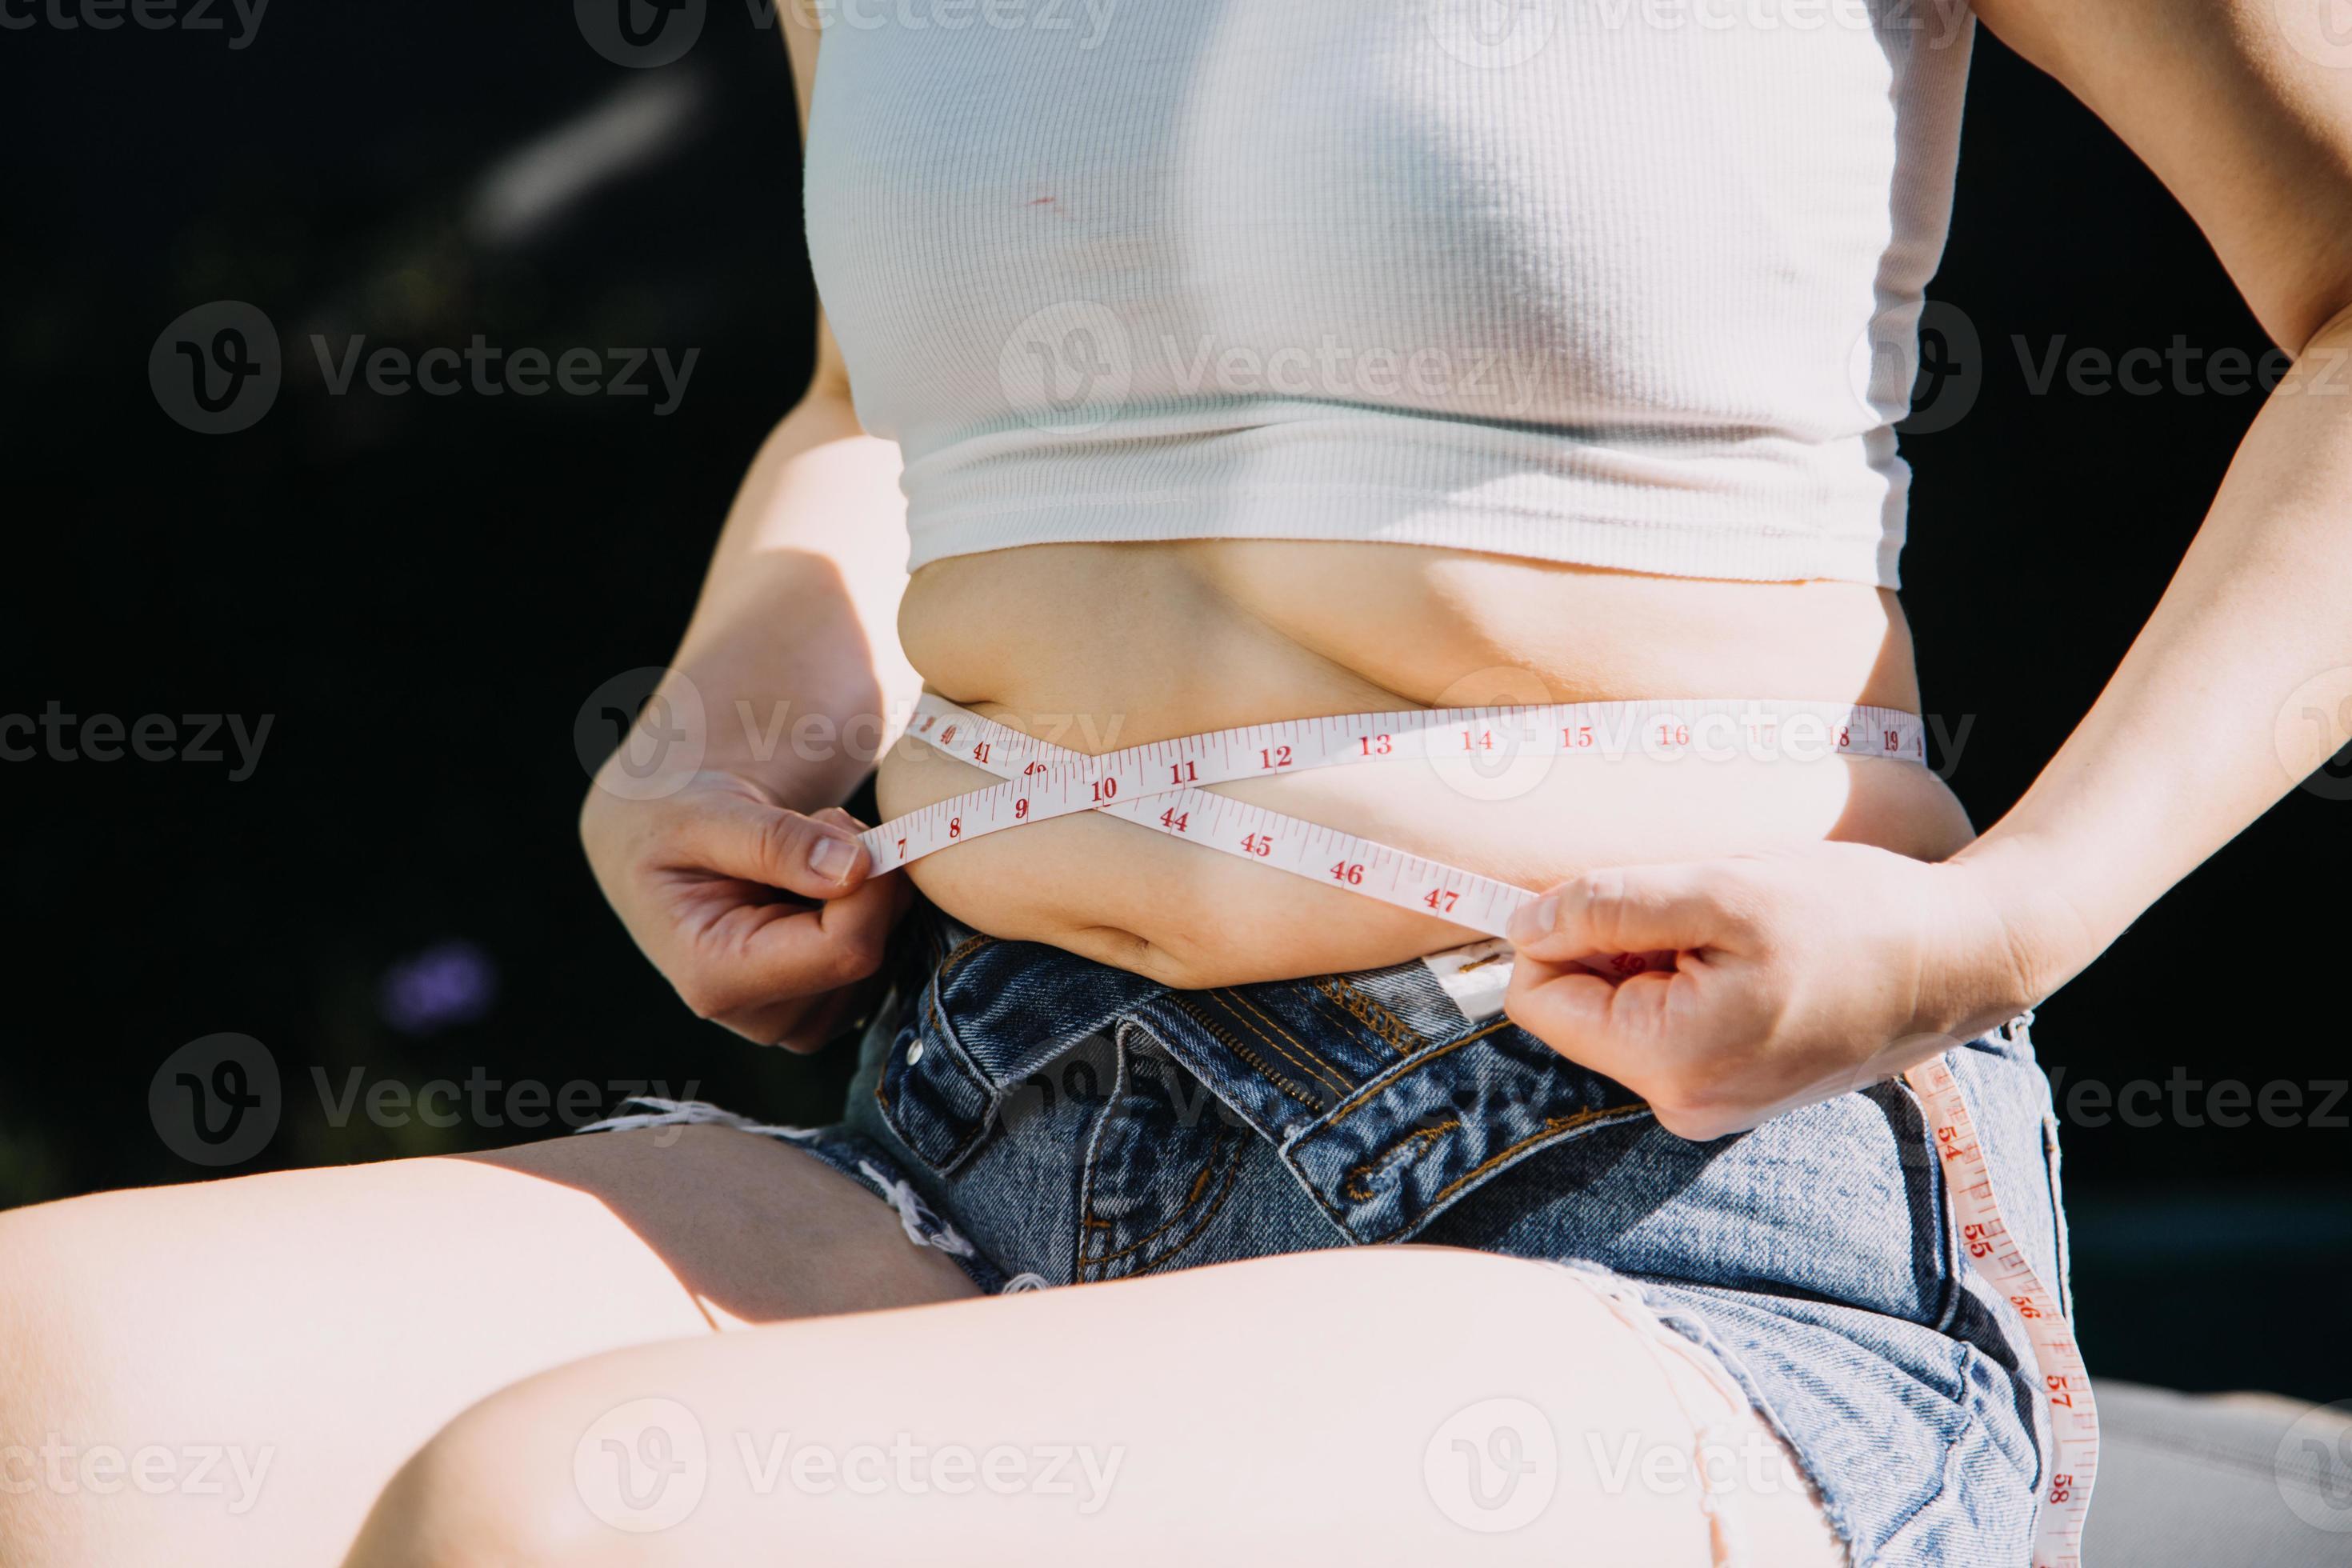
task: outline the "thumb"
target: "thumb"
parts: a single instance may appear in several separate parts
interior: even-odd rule
[[[698,799],[675,832],[674,851],[692,864],[727,876],[781,889],[814,900],[835,899],[861,884],[871,866],[847,813],[827,812],[822,820],[734,795],[713,795]]]
[[[1512,917],[1508,939],[1527,956],[1551,963],[1597,954],[1748,948],[1759,931],[1759,911],[1747,874],[1733,862],[1599,868],[1560,884]]]

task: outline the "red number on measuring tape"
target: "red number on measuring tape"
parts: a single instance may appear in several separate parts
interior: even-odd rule
[[[1270,769],[1292,766],[1292,749],[1286,745],[1278,745],[1268,750],[1261,750],[1262,768]]]
[[[1342,861],[1331,868],[1331,873],[1337,880],[1352,885],[1360,885],[1363,879],[1364,867],[1360,863],[1349,863]]]
[[[975,746],[971,754],[975,762],[984,764],[989,759],[991,747],[989,742],[983,742]]]
[[[1462,733],[1465,751],[1484,749],[1490,750],[1495,746],[1491,731],[1481,731],[1475,743],[1471,732],[1466,731]]]
[[[1587,748],[1595,743],[1591,724],[1585,724],[1563,729],[1563,746],[1579,749]]]
[[[950,817],[948,828],[948,835],[950,839],[960,838],[961,829],[961,821],[960,817]]]
[[[1360,737],[1360,754],[1366,756],[1391,754],[1392,749],[1392,736],[1384,733],[1369,737]]]
[[[1661,723],[1660,744],[1674,746],[1688,745],[1691,732],[1686,725]]]
[[[1164,812],[1160,821],[1162,826],[1179,833],[1188,832],[1189,828],[1189,814],[1179,815],[1171,808]]]
[[[1025,798],[1016,801],[1013,815],[1016,821],[1024,820],[1028,815],[1030,802]]]
[[[1252,855],[1263,858],[1270,856],[1272,841],[1268,837],[1253,834],[1242,840],[1242,847]]]
[[[1451,912],[1456,906],[1459,895],[1453,890],[1438,889],[1429,893],[1423,901],[1430,909],[1443,912]]]
[[[1116,778],[1110,778],[1093,782],[1093,799],[1097,804],[1116,798],[1118,782]]]
[[[1197,767],[1195,763],[1189,762],[1180,764],[1171,763],[1171,785],[1197,782]]]

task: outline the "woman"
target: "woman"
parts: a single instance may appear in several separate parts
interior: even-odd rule
[[[1083,752],[1325,714],[1706,695],[1919,710],[1895,581],[1906,473],[1894,451],[1920,294],[1942,243],[1971,17],[1908,8],[1552,9],[1298,3],[1092,13],[843,11],[824,36],[787,16],[808,136],[811,247],[831,317],[814,384],[753,464],[655,716],[709,719],[645,778],[610,770],[582,816],[591,862],[627,927],[694,1009],[760,1044],[820,1045],[888,987],[845,1127],[789,1135],[706,1108],[647,1108],[607,1134],[509,1152],[83,1199],[0,1217],[0,1406],[26,1431],[209,1436],[276,1466],[250,1510],[131,1488],[0,1488],[0,1562],[646,1563],[998,1561],[2021,1562],[2032,1537],[2051,1431],[2018,1313],[1965,1262],[1926,1116],[1897,1074],[1942,1056],[1968,1093],[2015,1239],[2045,1280],[2064,1272],[2047,1099],[2021,1026],[2008,1026],[2347,737],[2273,728],[2293,693],[2352,664],[2352,405],[2316,395],[2352,339],[2352,84],[2311,8],[2261,0],[1984,0],[1982,19],[2099,110],[2188,204],[2295,372],[2258,418],[2174,584],[2099,702],[2019,806],[1980,837],[1927,770],[1877,758],[1563,761],[1497,784],[1414,764],[1269,776],[1223,793],[1529,888],[1501,1018],[1457,957],[1464,930],[1093,816],[1031,824],[893,870],[842,806],[866,770],[853,746],[776,744],[772,715],[871,723],[910,667],[941,697]],[[910,742],[879,768],[884,817],[989,785],[992,773]],[[1613,984],[1576,961],[1659,951],[1678,969]]]

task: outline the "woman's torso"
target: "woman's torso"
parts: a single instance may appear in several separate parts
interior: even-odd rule
[[[901,640],[929,685],[957,700],[1087,752],[1270,720],[1366,711],[1684,695],[1810,699],[1918,710],[1907,634],[1892,593],[1852,584],[1763,584],[1670,579],[1393,545],[1216,540],[1209,542],[1033,546],[943,561],[917,573],[900,612]],[[1611,760],[1561,759],[1511,799],[1475,799],[1422,763],[1391,763],[1220,787],[1220,792],[1536,889],[1597,866],[1742,852],[1837,837],[1937,859],[1967,843],[1971,831],[1955,795],[1925,767],[1871,759],[1811,762],[1649,758],[1637,752]],[[924,893],[966,923],[1001,936],[1037,940],[1189,987],[1370,968],[1470,941],[1470,932],[1108,819],[1049,821],[947,850],[908,868]],[[978,770],[909,742],[887,754],[879,778],[880,805],[890,816],[994,782]]]
[[[1941,246],[1969,33],[1891,4],[1696,8],[1493,6],[1479,0],[1304,0],[1274,7],[1163,2],[1115,7],[981,7],[953,28],[851,5],[825,28],[806,176],[811,254],[866,427],[902,445],[915,571],[899,625],[908,656],[937,690],[1094,751],[1253,721],[1395,708],[1675,696],[1805,698],[1916,709],[1907,637],[1892,595],[1908,479],[1893,436],[1911,383],[1916,310]],[[1750,849],[1838,835],[1933,857],[1967,839],[1958,803],[1923,770],[1886,762],[1687,764],[1635,761],[1559,768],[1512,800],[1473,800],[1424,769],[1388,765],[1228,787],[1283,810],[1537,888],[1592,865]],[[1463,941],[1464,932],[1101,819],[1048,823],[944,852],[912,870],[922,889],[965,921],[1192,984],[1367,967]],[[883,769],[882,805],[891,814],[986,783],[978,772],[901,748]]]

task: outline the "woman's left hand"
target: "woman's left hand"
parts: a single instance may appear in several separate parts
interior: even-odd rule
[[[1511,1018],[1570,1058],[1643,1095],[1666,1130],[1697,1142],[1748,1130],[1775,1115],[1891,1077],[2008,1019],[2030,1003],[2010,931],[1992,898],[1964,864],[1928,864],[1874,847],[1832,842],[1797,850],[1701,862],[1599,869],[1562,884],[1521,911],[1510,932],[1519,955],[1506,1005]],[[1576,960],[1673,951],[1675,968],[1611,980]]]

